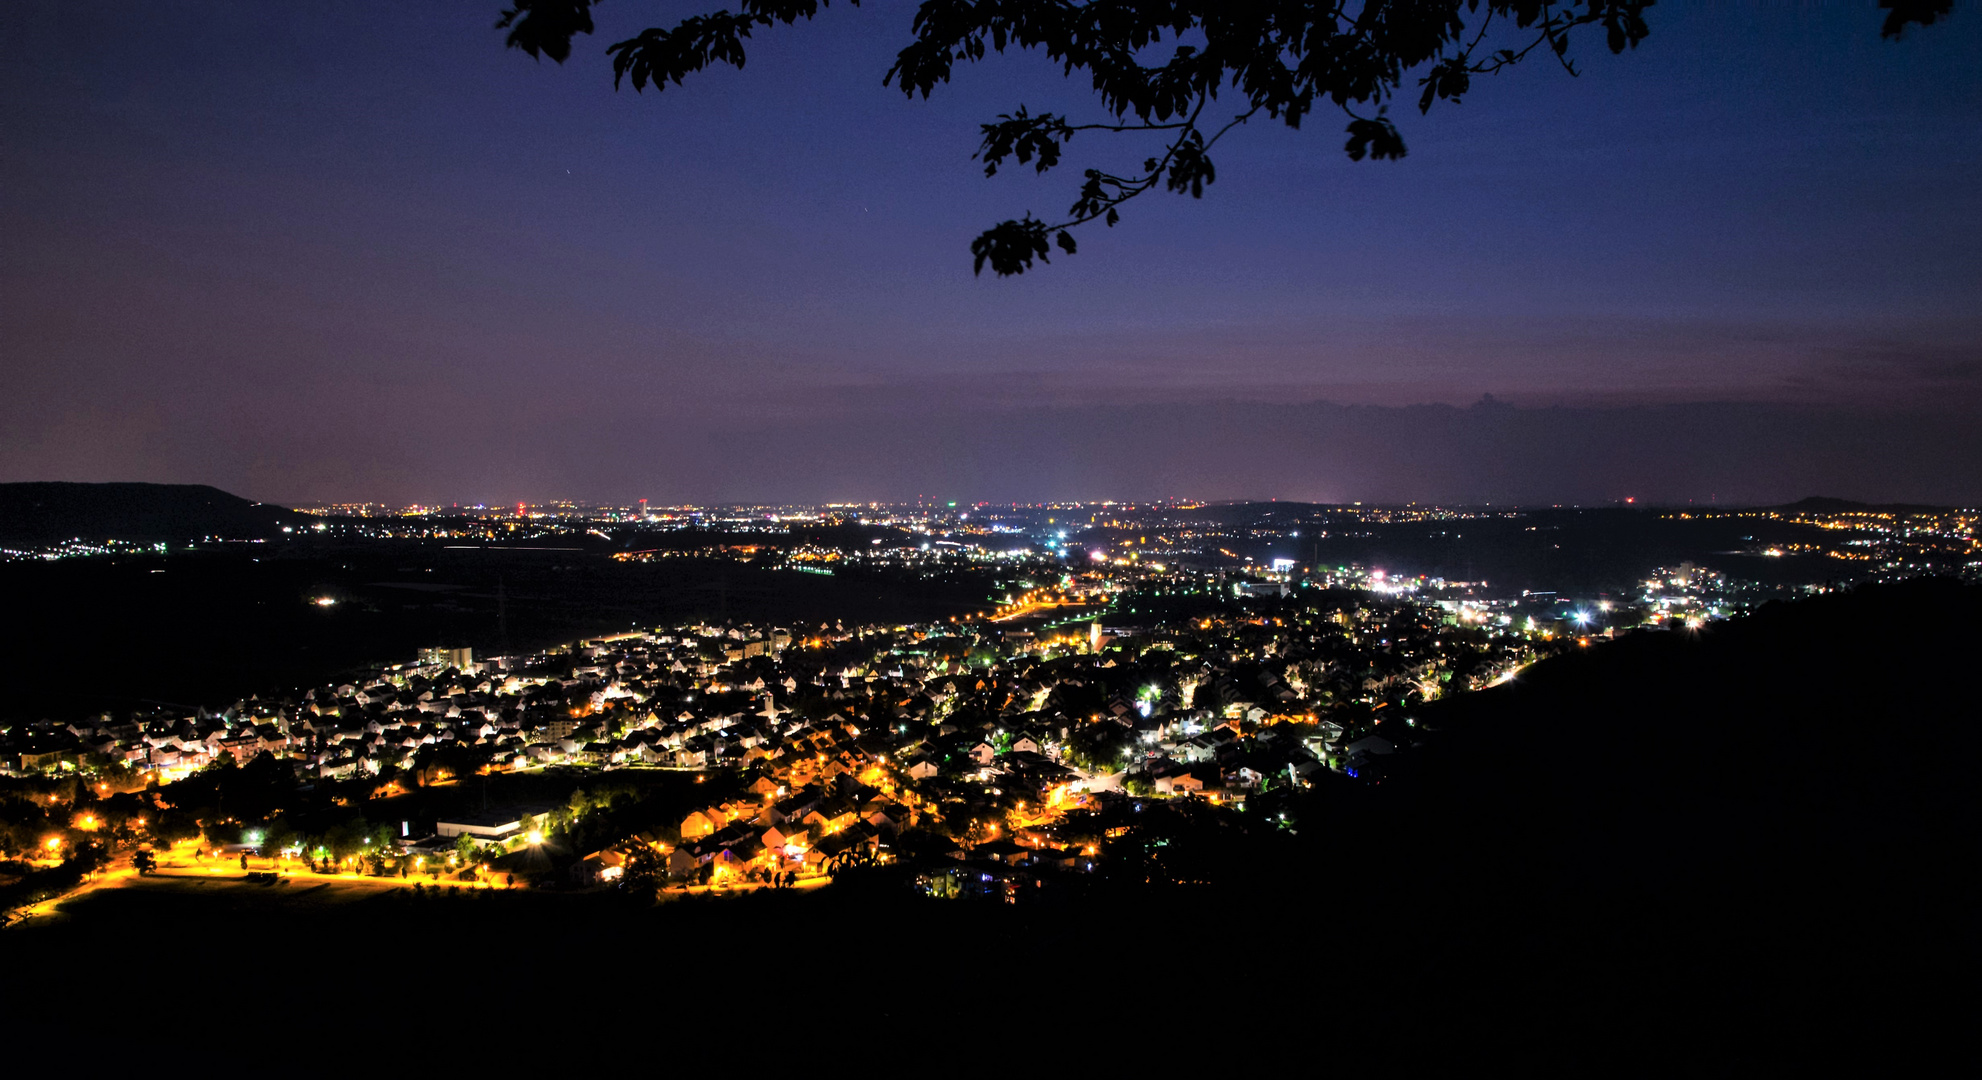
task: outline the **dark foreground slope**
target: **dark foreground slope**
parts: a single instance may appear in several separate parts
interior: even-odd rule
[[[1644,863],[1765,865],[1814,860],[1834,864],[1908,857],[1975,837],[1977,801],[1974,775],[1982,740],[1975,676],[1982,653],[1982,589],[1941,581],[1917,581],[1765,607],[1753,616],[1699,633],[1645,633],[1543,663],[1509,687],[1448,701],[1425,718],[1438,729],[1424,752],[1399,767],[1389,796],[1409,805],[1422,825],[1457,816],[1468,844],[1501,835],[1575,859],[1584,871],[1632,877]]]
[[[1967,866],[1977,849],[1974,589],[1919,582],[1786,605],[1698,637],[1647,634],[1540,665],[1513,685],[1425,710],[1431,744],[1399,761],[1379,787],[1335,783],[1241,820],[1177,817],[1112,841],[1103,878],[1019,905],[921,900],[884,872],[810,895],[781,894],[631,907],[612,895],[392,896],[318,908],[301,892],[214,884],[213,895],[115,890],[76,903],[70,921],[0,940],[39,998],[64,985],[218,1001],[246,996],[416,1010],[452,1001],[557,1002],[593,1031],[640,1032],[633,1058],[773,1053],[773,1042],[736,1044],[736,1032],[774,1029],[808,1041],[808,1060],[935,1050],[910,1061],[1001,1060],[1018,1067],[1110,1061],[1141,1051],[1248,1066],[1436,1059],[1611,1067],[1670,1055],[1716,1068],[1822,1058],[1874,1041],[1888,1057],[1923,1051],[1959,1032],[1976,954]],[[140,973],[123,960],[134,939],[149,949]],[[1144,877],[1207,880],[1205,885],[1145,884]]]
[[[76,539],[95,541],[113,539],[142,542],[165,542],[176,547],[206,538],[244,540],[279,536],[284,525],[296,527],[314,519],[281,507],[253,502],[210,486],[127,483],[32,482],[0,484],[0,546],[28,548]]]
[[[1619,1023],[1646,1029],[1769,1033],[1771,1050],[1813,1052],[1884,1017],[1905,1016],[1923,1039],[1964,1000],[1977,950],[1972,860],[1982,839],[1975,773],[1982,751],[1974,675],[1982,645],[1976,622],[1982,589],[1925,580],[1774,606],[1701,636],[1646,634],[1543,664],[1514,686],[1452,701],[1426,718],[1443,730],[1384,784],[1371,834],[1389,840],[1376,864],[1418,896],[1396,901],[1439,925],[1424,943],[1480,995],[1478,1016],[1504,1012],[1508,1031],[1579,1021],[1598,1031]],[[1552,1002],[1553,1008],[1529,1014],[1524,1001]]]

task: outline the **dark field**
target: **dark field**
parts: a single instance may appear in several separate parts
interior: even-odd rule
[[[1518,515],[1404,524],[1375,524],[1319,519],[1320,508],[1256,503],[1203,510],[1203,516],[1231,527],[1300,532],[1300,538],[1236,539],[1222,544],[1234,553],[1264,562],[1277,556],[1325,566],[1359,564],[1404,576],[1420,575],[1464,581],[1486,580],[1500,595],[1529,589],[1588,595],[1629,593],[1653,570],[1689,561],[1735,578],[1770,585],[1816,583],[1847,573],[1838,562],[1815,556],[1771,558],[1747,553],[1785,542],[1822,543],[1828,538],[1821,529],[1756,518],[1677,518],[1676,512],[1614,508],[1524,510]]]
[[[783,625],[930,620],[982,605],[991,583],[967,577],[927,583],[899,573],[843,571],[833,577],[762,569],[732,561],[682,558],[630,563],[611,560],[609,546],[562,539],[542,543],[579,550],[448,550],[441,542],[385,541],[336,547],[279,541],[232,550],[160,556],[0,564],[0,589],[9,617],[0,623],[0,719],[67,718],[102,710],[124,712],[156,705],[220,707],[253,693],[278,693],[349,677],[380,664],[410,662],[423,645],[471,646],[479,656],[537,649],[587,636],[698,619],[750,621]]]

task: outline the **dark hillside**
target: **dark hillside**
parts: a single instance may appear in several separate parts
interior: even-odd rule
[[[1508,687],[1460,698],[1428,711],[1424,720],[1444,730],[1396,781],[1428,808],[1491,807],[1493,817],[1526,825],[1547,819],[1593,843],[1609,829],[1620,842],[1681,835],[1702,849],[1727,850],[1764,838],[1804,850],[1909,842],[1975,826],[1977,800],[1971,777],[1982,741],[1971,673],[1982,648],[1976,617],[1982,588],[1926,579],[1764,607],[1751,617],[1695,634],[1646,632],[1539,665]]]
[[[315,519],[283,508],[253,502],[206,485],[37,482],[0,484],[0,545],[23,548],[76,539],[89,541],[111,539],[182,544],[206,537],[222,539],[256,539],[280,535],[282,526],[307,524]]]
[[[1916,581],[1775,606],[1698,636],[1650,632],[1539,665],[1515,684],[1426,710],[1421,719],[1439,728],[1421,755],[1405,759],[1356,811],[1364,826],[1364,868],[1389,886],[1357,898],[1363,917],[1429,929],[1408,951],[1443,968],[1458,999],[1503,1032],[1544,1036],[1549,1026],[1684,1022],[1697,1031],[1782,1031],[1848,1010],[1860,1025],[1902,1004],[1917,1023],[1956,1003],[1932,988],[1957,986],[1977,952],[1971,860],[1982,834],[1974,772],[1982,756],[1982,726],[1971,676],[1982,640],[1974,619],[1982,590],[1945,581]],[[1493,979],[1521,994],[1496,997]]]

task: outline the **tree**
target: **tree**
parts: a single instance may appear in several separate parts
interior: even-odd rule
[[[354,817],[331,826],[323,836],[323,846],[333,858],[341,862],[344,858],[362,853],[370,837],[370,828],[362,818]]]
[[[270,821],[262,831],[261,850],[265,856],[276,857],[297,839],[295,832],[283,818],[279,817]]]
[[[913,23],[913,36],[882,80],[912,98],[949,81],[956,63],[981,63],[991,53],[1040,51],[1066,75],[1086,73],[1101,104],[1097,120],[1018,108],[981,127],[978,153],[988,177],[1013,160],[1043,174],[1059,165],[1063,151],[1080,131],[1147,136],[1154,142],[1138,168],[1086,168],[1074,203],[1056,220],[1025,215],[984,230],[971,244],[975,270],[1013,276],[1048,260],[1050,248],[1076,252],[1071,229],[1098,220],[1112,228],[1124,203],[1159,187],[1198,198],[1217,177],[1210,150],[1231,131],[1259,117],[1297,128],[1317,106],[1332,106],[1347,116],[1345,151],[1352,160],[1403,158],[1406,146],[1387,112],[1391,101],[1415,91],[1421,113],[1440,101],[1459,102],[1475,76],[1493,76],[1538,54],[1575,76],[1571,39],[1599,29],[1613,54],[1634,47],[1650,33],[1644,14],[1651,0],[923,0]],[[745,43],[756,30],[813,19],[831,0],[739,0],[736,10],[688,17],[671,28],[652,27],[608,47],[616,84],[660,91],[713,64],[745,65]],[[592,0],[515,0],[496,23],[510,47],[563,64],[577,35],[593,33]],[[1884,0],[1883,37],[1898,38],[1910,24],[1928,25],[1951,10],[1953,0]]]
[[[660,890],[664,885],[668,874],[667,859],[646,843],[635,842],[626,849],[619,886],[626,897],[642,906],[651,906],[657,898]]]

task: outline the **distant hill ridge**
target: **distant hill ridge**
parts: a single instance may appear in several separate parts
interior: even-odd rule
[[[1952,508],[1920,504],[1873,504],[1833,497],[1811,496],[1794,503],[1772,508],[1777,510],[1816,513],[1881,512],[1941,512]]]
[[[24,549],[74,539],[182,543],[209,536],[231,539],[254,539],[280,535],[282,527],[310,523],[310,517],[282,507],[254,502],[210,486],[133,483],[32,482],[0,484],[0,545]]]

